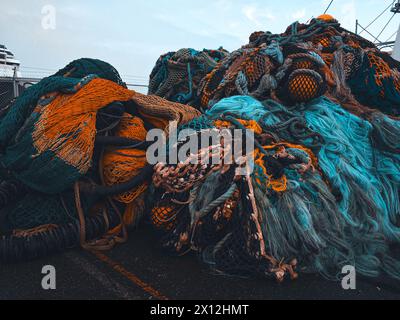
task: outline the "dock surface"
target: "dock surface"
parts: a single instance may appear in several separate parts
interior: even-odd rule
[[[79,249],[28,263],[0,266],[0,299],[87,299],[91,300],[116,299],[139,300],[145,299],[222,300],[289,300],[310,299],[314,300],[329,299],[400,299],[400,283],[387,278],[373,279],[374,280],[357,278],[357,290],[344,291],[339,283],[328,281],[318,276],[302,275],[295,281],[288,280],[281,284],[271,279],[257,278],[244,279],[215,275],[193,255],[178,257],[168,256],[158,248],[148,230],[140,230],[130,234],[128,243],[118,246],[111,251],[96,255]],[[43,290],[41,284],[43,276],[41,272],[44,265],[53,265],[56,270],[56,290]]]

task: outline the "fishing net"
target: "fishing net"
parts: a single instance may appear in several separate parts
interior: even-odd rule
[[[146,156],[146,150],[135,148],[135,144],[139,146],[146,141],[147,132],[144,126],[143,120],[138,117],[133,116],[128,113],[125,113],[114,133],[116,136],[125,138],[132,139],[132,144],[120,149],[116,147],[105,150],[102,161],[102,169],[104,178],[104,184],[108,186],[113,186],[128,182],[140,173],[147,163]],[[144,212],[144,200],[143,198],[148,186],[148,182],[144,180],[141,185],[133,189],[115,196],[114,199],[119,202],[126,205],[123,217],[125,225],[130,226],[134,226],[140,219]]]
[[[113,66],[106,62],[96,59],[86,58],[83,58],[73,61],[65,67],[57,72],[54,76],[59,76],[71,78],[75,78],[79,79],[91,74],[94,74],[101,78],[117,83],[118,85],[125,86],[125,84],[122,79],[118,72]]]
[[[202,114],[199,111],[190,106],[169,101],[154,95],[150,95],[148,96],[136,94],[132,99],[135,105],[136,111],[146,122],[151,124],[153,127],[161,129],[166,129],[171,122],[175,122],[179,125],[184,125]]]
[[[161,241],[163,247],[179,255],[194,249],[216,272],[239,275],[258,273],[272,275],[281,281],[286,275],[297,278],[296,265],[304,272],[317,272],[330,279],[339,279],[342,265],[355,265],[360,274],[372,277],[385,273],[398,279],[400,275],[400,264],[391,256],[390,245],[399,243],[399,144],[394,135],[399,133],[397,97],[398,93],[399,63],[376,48],[374,44],[342,28],[338,22],[330,16],[322,16],[306,25],[294,23],[281,35],[259,32],[251,34],[249,44],[228,55],[201,81],[198,92],[205,115],[183,127],[198,131],[226,126],[227,114],[234,127],[246,127],[254,131],[256,144],[254,172],[246,177],[235,178],[235,168],[183,165],[179,167],[163,165],[157,166],[153,178],[156,189],[154,198],[162,202],[153,213],[152,223],[165,231]],[[174,221],[164,226],[160,221]],[[248,126],[254,120],[259,126]]]
[[[31,229],[38,226],[51,224],[60,225],[72,222],[76,219],[76,213],[73,204],[70,200],[67,207],[66,201],[67,199],[71,200],[72,199],[70,195],[64,195],[63,199],[61,195],[51,196],[45,195],[38,193],[29,193],[21,198],[16,205],[12,205],[8,208],[4,209],[8,211],[7,216],[8,227],[12,230],[20,229],[24,230]],[[64,202],[65,208],[63,205]]]
[[[289,248],[283,249],[281,244],[274,243],[266,229],[268,224],[262,222],[271,221],[264,218],[270,213],[268,208],[261,206],[267,199],[276,197],[276,202],[294,187],[289,177],[306,179],[308,173],[321,179],[317,172],[318,162],[312,151],[301,146],[283,143],[273,143],[259,147],[254,154],[255,162],[254,173],[242,177],[237,175],[236,166],[213,166],[202,163],[173,166],[162,165],[156,166],[152,183],[158,188],[155,193],[159,198],[151,216],[152,223],[159,229],[164,229],[165,234],[161,241],[163,247],[179,255],[190,250],[198,251],[206,262],[212,266],[215,271],[238,275],[247,275],[253,273],[276,276],[278,280],[283,280],[286,274],[292,277],[297,276],[294,270],[296,256]],[[293,239],[294,243],[304,241],[304,249],[310,256],[312,250],[306,246],[318,246],[318,240],[308,238],[308,233],[301,229],[311,228],[317,233],[319,221],[312,227],[311,217],[308,212],[306,217],[293,215],[294,221],[277,222],[280,228],[284,227],[284,223],[288,223],[285,228],[293,226],[293,237],[297,233],[299,238]],[[264,133],[259,126],[251,121],[240,119],[232,119],[213,120],[215,128],[247,128],[254,131],[259,135]],[[332,233],[339,237],[341,232],[331,225]],[[333,262],[327,258],[324,271],[328,274],[329,264]],[[313,261],[312,267],[316,268],[317,262]],[[329,222],[325,220],[324,225],[328,226]],[[269,246],[266,241],[271,241]],[[303,224],[302,228],[297,224]]]
[[[137,224],[144,211],[144,197],[152,171],[146,160],[146,128],[152,127],[151,117],[161,123],[160,128],[165,129],[170,120],[182,125],[200,114],[187,106],[169,102],[156,97],[144,96],[125,88],[116,70],[105,62],[89,59],[81,59],[73,62],[53,76],[47,78],[30,88],[8,108],[2,111],[0,125],[2,129],[3,152],[1,156],[1,229],[3,233],[20,232],[27,240],[39,234],[56,242],[63,238],[53,239],[53,228],[70,229],[80,225],[79,235],[81,247],[108,248],[113,244],[125,241],[124,228]],[[105,221],[92,220],[103,224],[103,229],[86,230],[85,220],[99,215],[103,216]],[[30,256],[46,252],[45,248],[28,247],[41,252],[26,252]],[[99,242],[88,243],[88,238],[107,237]],[[12,249],[6,246],[3,251],[4,255],[12,254]],[[63,248],[65,243],[54,243]],[[119,218],[119,227],[114,223]]]
[[[210,72],[213,70],[217,63],[229,53],[225,50],[221,48],[217,50],[209,50],[197,51],[193,49],[182,49],[176,52],[171,52],[160,57],[157,62],[150,76],[149,89],[149,94],[154,94],[174,102],[183,103],[199,107],[197,92],[200,81]]]
[[[85,78],[74,87],[75,93],[68,93],[42,97],[37,106],[29,116],[24,125],[18,133],[14,143],[8,146],[5,153],[2,157],[2,162],[5,168],[13,172],[14,177],[36,191],[48,193],[58,193],[63,191],[86,174],[90,167],[93,154],[96,131],[96,113],[114,101],[128,101],[133,93],[107,80],[95,78],[91,79]]]
[[[140,170],[146,165],[146,151],[132,148],[127,149],[119,149],[106,151],[103,158],[103,167],[105,184],[110,186],[122,183],[127,182],[137,175]],[[147,132],[141,119],[137,117],[133,117],[126,113],[120,123],[116,133],[115,131],[116,136],[128,138],[142,142],[146,140]],[[144,184],[136,189],[117,196],[116,200],[127,204],[131,203],[146,190],[146,184]]]
[[[400,149],[399,134],[400,64],[389,55],[378,50],[374,44],[346,30],[332,16],[324,15],[307,24],[293,23],[284,33],[256,32],[250,36],[250,42],[236,51],[184,49],[161,56],[151,74],[148,96],[127,90],[116,70],[107,63],[90,59],[78,59],[56,74],[27,89],[16,101],[0,112],[0,177],[0,230],[7,235],[0,239],[0,259],[6,262],[36,257],[78,244],[85,248],[110,249],[113,245],[126,241],[126,227],[136,225],[144,215],[160,236],[160,247],[179,256],[194,250],[216,273],[245,276],[255,274],[274,277],[282,282],[287,276],[295,280],[300,272],[318,273],[333,281],[339,279],[343,265],[354,265],[361,276],[376,277],[383,273],[400,280],[400,262],[394,259],[390,249],[400,241]],[[177,122],[179,133],[191,132],[186,139],[165,142],[168,152],[175,147],[187,157],[180,162],[160,161],[154,166],[147,164],[146,155],[149,145],[145,140],[146,133],[154,127],[168,133],[172,121]],[[204,147],[199,141],[206,132],[221,133],[228,130],[233,138],[233,146],[242,146],[241,154],[231,155],[231,146],[221,139]],[[190,137],[196,137],[199,148],[194,151],[185,149]],[[251,144],[255,149],[245,150]]]
[[[227,57],[219,62],[212,72],[207,75],[202,81],[199,88],[199,95],[201,98],[201,105],[206,108],[211,106],[223,98],[239,94],[248,95],[253,94],[257,95],[265,93],[274,87],[273,81],[269,77],[263,78],[263,76],[271,73],[274,67],[273,58],[275,53],[274,50],[280,50],[277,48],[273,48],[269,51],[262,47],[252,49],[241,49],[232,53]]]

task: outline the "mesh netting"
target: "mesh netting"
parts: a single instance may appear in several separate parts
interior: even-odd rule
[[[10,81],[0,81],[0,110],[8,106],[9,103],[13,100],[14,96],[13,83]]]
[[[7,219],[9,230],[22,229],[30,229],[38,226],[50,224],[60,225],[72,222],[76,220],[77,216],[73,199],[73,195],[69,194],[53,196],[49,196],[37,193],[28,193],[15,203],[4,209],[7,213]]]
[[[239,94],[250,94],[258,90],[261,79],[265,74],[269,74],[272,70],[274,66],[270,58],[269,54],[260,47],[253,49],[241,49],[232,53],[232,54],[223,60],[215,67],[213,71],[204,78],[200,86],[201,102],[204,108],[210,107],[221,99]]]
[[[214,127],[213,122],[208,118],[204,116],[200,116],[200,117],[194,119],[188,123],[179,127],[179,132],[181,131],[191,129],[189,130],[200,131],[206,129],[210,129]]]
[[[169,202],[158,203],[156,207],[152,209],[151,214],[151,221],[154,227],[158,229],[169,231],[176,227],[177,221],[177,216],[178,210],[177,206],[172,204],[168,201]]]
[[[154,94],[167,99],[171,101],[190,104],[197,105],[197,93],[198,85],[205,75],[212,71],[216,64],[228,54],[224,49],[214,50],[204,50],[200,52],[192,49],[182,49],[178,51],[169,53],[160,57],[150,76],[149,89],[149,94]]]
[[[54,76],[59,76],[72,78],[76,78],[80,79],[92,74],[97,75],[98,77],[112,81],[120,85],[125,86],[125,84],[122,79],[118,72],[113,66],[106,62],[96,59],[86,58],[82,58],[72,62],[62,69],[57,72]]]
[[[221,237],[215,246],[207,248],[203,254],[204,259],[209,262],[216,271],[232,275],[244,276],[248,276],[252,274],[268,275],[271,271],[271,267],[267,260],[261,257],[260,246],[257,235],[257,230],[255,226],[252,222],[252,218],[248,215],[252,210],[248,206],[249,200],[247,199],[244,191],[240,196],[243,200],[240,207],[235,209],[235,213],[230,224],[229,232],[226,232],[224,237]]]
[[[310,101],[321,96],[324,92],[324,84],[322,79],[319,74],[310,70],[297,70],[291,75],[287,85],[287,91],[289,95],[289,100],[302,103]]]

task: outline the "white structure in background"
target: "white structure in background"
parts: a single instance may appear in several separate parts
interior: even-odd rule
[[[397,34],[396,39],[393,50],[392,55],[393,58],[399,61],[400,61],[400,25]],[[394,5],[391,10],[394,14],[396,14],[400,13],[400,0],[397,0],[397,1]]]
[[[13,53],[7,49],[5,45],[0,44],[0,77],[21,77],[21,74],[19,69],[20,65],[20,61],[16,60]]]
[[[400,61],[400,25],[399,27],[399,31],[398,31],[394,47],[392,55],[393,58],[399,61]]]

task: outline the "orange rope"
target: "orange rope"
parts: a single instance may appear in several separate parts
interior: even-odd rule
[[[274,191],[279,193],[287,190],[287,185],[288,181],[285,175],[277,179],[273,179],[273,177],[267,173],[267,168],[268,164],[265,164],[264,157],[266,156],[259,150],[255,150],[255,154],[254,158],[257,165],[261,167],[265,176],[268,177],[267,187],[273,189]],[[302,146],[289,143],[280,143],[262,147],[266,150],[270,150],[284,148],[284,147],[302,150],[308,154],[311,160],[312,165],[313,169],[318,167],[318,159],[311,150]],[[260,179],[257,179],[257,182],[260,183]]]
[[[285,175],[277,179],[275,179],[270,175],[267,172],[267,168],[265,167],[269,164],[265,164],[264,159],[265,155],[261,151],[257,149],[255,152],[254,158],[255,160],[255,164],[261,167],[264,175],[268,178],[267,185],[268,188],[272,188],[275,192],[279,193],[283,192],[287,190],[287,178]],[[256,178],[258,183],[261,183],[260,179]]]

